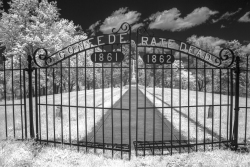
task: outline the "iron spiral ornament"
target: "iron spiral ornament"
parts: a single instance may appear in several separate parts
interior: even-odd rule
[[[37,48],[33,54],[33,60],[35,64],[39,67],[43,67],[44,65],[47,66],[52,62],[52,58],[48,56],[48,51],[46,49],[42,48],[38,48],[38,50]]]
[[[116,28],[114,28],[112,29],[112,33],[117,34],[122,33],[131,32],[131,25],[129,23],[125,22],[122,24],[121,25],[118,29]]]
[[[217,66],[223,67],[221,66],[227,67],[231,67],[235,61],[235,55],[233,51],[231,49],[227,48],[222,48],[224,49],[221,49],[219,53],[219,57],[216,57],[215,62],[219,64]]]
[[[154,33],[153,32],[149,32],[145,27],[146,26],[140,26],[137,30],[137,35],[146,35],[152,37],[154,36]]]

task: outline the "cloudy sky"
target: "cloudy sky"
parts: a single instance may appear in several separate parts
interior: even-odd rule
[[[249,54],[250,52],[250,0],[121,0],[57,0],[58,6],[61,10],[61,17],[71,20],[76,24],[81,25],[84,31],[90,34],[110,33],[112,28],[117,27],[123,22],[127,22],[131,24],[133,30],[142,25],[154,32],[155,35],[167,38],[172,38],[187,41],[188,38],[194,35],[198,37],[206,38],[217,41],[218,40],[238,40],[244,45],[249,48]]]
[[[217,38],[223,40],[238,40],[243,44],[247,46],[250,42],[250,0],[171,0],[122,0],[124,1],[116,0],[58,0],[58,6],[61,10],[61,17],[72,20],[77,24],[81,25],[84,31],[94,34],[103,33],[110,33],[113,27],[118,27],[122,22],[127,22],[133,25],[132,30],[142,25],[146,27],[156,35],[185,41],[190,37],[194,35],[198,37]]]

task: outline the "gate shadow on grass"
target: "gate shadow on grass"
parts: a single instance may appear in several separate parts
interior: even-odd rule
[[[187,115],[181,112],[174,108],[171,108],[185,118],[187,119],[192,123],[196,125],[196,127],[200,127],[198,128],[205,130],[205,132],[206,132],[210,135],[214,137],[219,141],[221,140],[219,139],[227,141],[227,139],[223,137],[221,137],[218,133],[214,132],[206,127],[203,126],[203,125],[198,122],[197,122],[191,118]],[[161,101],[168,106],[171,107],[171,105],[167,103],[158,97],[156,96],[154,97]],[[153,94],[152,93],[147,91],[149,94],[153,96]]]

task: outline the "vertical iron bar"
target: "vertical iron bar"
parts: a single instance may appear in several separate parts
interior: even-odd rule
[[[131,158],[131,39],[132,41],[131,36],[131,27],[129,27],[129,161]]]
[[[230,112],[229,114],[229,105],[230,91],[230,76],[229,69],[227,69],[227,74],[228,78],[227,76],[228,80],[227,81],[228,85],[227,83],[228,90],[227,94],[228,92],[227,97],[227,142],[229,139],[229,132],[228,134],[229,129],[229,125],[228,124],[230,123],[229,116]]]
[[[53,124],[54,138],[54,146],[56,146],[56,132],[55,123],[56,125],[55,120],[55,70],[56,69],[52,68],[52,73],[53,77],[52,81],[53,87]]]
[[[171,136],[171,151],[170,155],[174,154],[173,153],[173,66],[171,63],[171,132],[170,130]],[[173,55],[173,51],[171,49],[171,55]]]
[[[47,141],[47,145],[48,143],[49,138],[49,134],[48,119],[48,87],[47,89],[48,83],[47,85],[48,79],[47,81],[48,77],[48,71],[46,70],[48,70],[46,67],[45,72],[45,89],[46,87],[45,92],[46,90],[45,94],[46,98],[45,96],[46,110],[46,129]]]
[[[190,62],[190,55],[188,54],[187,53],[188,57],[188,145],[190,142],[190,64],[189,66]],[[190,147],[188,147],[188,154],[190,151]]]
[[[121,107],[120,114],[121,128],[121,145],[123,144],[123,130],[122,126],[123,124],[122,119],[123,121],[122,116],[122,110],[123,112],[122,107],[123,107],[122,104],[123,101],[122,98],[123,82],[122,77],[123,68],[123,64],[121,61],[121,75],[120,82],[121,80],[120,89],[120,102],[121,100],[120,105],[120,109]],[[122,158],[123,160],[123,151],[121,146],[121,159]],[[122,44],[120,49],[121,49],[122,52]]]
[[[78,91],[79,91],[78,88],[79,87],[78,82],[78,54],[76,54],[76,105],[77,109],[76,107],[77,112],[76,110],[77,124],[77,149],[79,152],[79,104],[78,100],[79,102]]]
[[[95,79],[96,81],[95,76],[95,71],[96,67],[95,69],[95,63],[93,63],[93,100],[94,98],[93,102],[94,112],[93,111],[94,121],[94,145],[96,142],[96,127],[95,126],[96,122],[95,117],[96,113],[95,106],[96,105],[95,102]],[[94,148],[94,153],[96,153],[96,148]],[[93,49],[94,51],[95,54],[95,49]]]
[[[161,154],[163,155],[164,152],[163,147],[164,133],[164,109],[165,111],[164,104],[164,99],[165,101],[164,96],[164,86],[165,88],[164,81],[164,64],[162,64],[162,82],[161,80],[162,84],[162,144],[161,142],[162,146],[162,150]],[[164,49],[162,49],[162,54],[164,54]]]
[[[206,65],[204,60],[204,85],[205,83],[204,88],[204,130],[203,128],[204,134],[204,151],[206,151],[206,94],[207,96],[206,88],[207,84],[206,86],[206,67],[205,69]]]
[[[84,72],[85,76],[85,94],[84,92],[85,98],[85,104],[84,102],[85,106],[85,135],[86,139],[85,137],[86,147],[86,152],[88,151],[87,146],[88,139],[87,128],[87,110],[88,112],[87,107],[87,89],[86,91],[87,83],[86,81],[87,79],[86,75],[87,76],[86,72],[87,74],[86,68],[87,70],[86,66],[87,66],[86,60],[87,62],[86,56],[87,58],[87,53],[85,50],[84,62],[85,66],[84,64],[85,69],[84,67],[85,73]]]
[[[155,146],[155,111],[156,113],[155,108],[155,79],[156,81],[155,76],[155,72],[156,68],[155,70],[156,67],[154,63],[153,68],[154,68],[153,71],[153,75],[154,77],[153,82],[154,80],[153,85],[153,154],[154,156]]]
[[[198,151],[198,93],[199,89],[197,79],[198,81],[198,66],[197,57],[196,60],[196,68],[195,66],[196,74],[196,122],[195,127],[196,125],[196,151]]]
[[[7,87],[6,82],[6,59],[4,56],[5,60],[4,62],[3,60],[4,75],[4,93],[5,105],[4,109],[5,107],[5,126],[6,140],[8,137],[8,123],[7,108],[7,103],[6,92],[7,90],[6,85]],[[25,73],[25,71],[22,72]]]
[[[104,66],[102,62],[102,126],[103,124],[102,128],[103,136],[102,134],[103,138],[103,145],[105,141],[104,140],[104,133],[105,135],[104,130],[104,106],[105,108],[104,103],[104,82],[105,84],[104,79],[105,81],[104,74],[104,67],[103,69]],[[105,153],[105,149],[103,146],[103,153]],[[102,52],[103,50],[103,45],[102,47]]]
[[[239,66],[240,61],[240,57],[238,55],[236,58],[236,67],[235,72],[236,76],[235,93],[235,118],[234,123],[235,121],[234,126],[234,142],[235,150],[237,150],[238,146],[238,125],[239,109],[239,88],[240,72],[240,64]]]
[[[24,88],[24,114],[25,128],[25,139],[27,139],[27,130],[28,132],[27,125],[27,109],[26,106],[27,108],[26,104],[27,102],[26,101],[26,96],[27,98],[26,93],[26,85],[25,74],[25,70],[23,70],[23,74]]]
[[[113,118],[114,120],[113,111],[113,63],[111,63],[111,117],[112,131],[112,159],[114,156],[114,122]],[[113,44],[112,46],[112,52],[113,50]]]
[[[61,121],[61,144],[63,144],[63,134],[64,136],[63,129],[63,106],[62,108],[63,102],[63,94],[62,96],[63,91],[62,86],[63,88],[62,81],[62,77],[63,73],[62,75],[63,71],[62,62],[60,64],[60,72],[61,70],[60,76],[61,74],[60,78],[61,84],[60,83],[61,89],[60,87],[61,99],[61,105],[60,109]]]
[[[230,140],[233,145],[233,101],[234,91],[233,76],[233,70],[230,70],[230,83],[231,89],[230,102],[231,106],[230,104]]]
[[[138,85],[138,70],[139,72],[138,67],[138,49],[139,35],[137,30],[136,43],[136,49],[135,47],[136,57],[135,55],[136,59],[136,70],[137,68],[136,73],[136,143],[138,140],[138,101],[139,103],[138,96],[138,90],[139,92]],[[138,151],[136,148],[136,156],[138,156]]]
[[[42,139],[41,132],[41,104],[40,106],[41,102],[41,85],[40,81],[41,81],[40,77],[41,75],[41,71],[39,67],[39,80],[38,78],[39,82],[38,84],[39,90],[39,134],[40,138],[39,139],[41,144],[41,137]]]
[[[145,63],[144,66],[145,70],[144,68],[145,72],[145,76],[144,80],[145,78],[144,84],[145,82],[144,89],[144,95],[145,93],[144,100],[144,144],[143,142],[144,146],[144,151],[143,149],[144,153],[144,157],[145,155],[145,147],[146,133],[146,98],[147,90],[146,92],[147,82],[146,78],[147,80],[147,74],[146,76],[147,71],[147,67]],[[146,53],[146,47],[144,47],[144,53]]]
[[[179,51],[179,145],[181,145],[181,130],[182,132],[181,127],[181,111],[182,107],[181,100],[182,96],[181,95],[182,85],[181,72],[182,68],[181,64],[182,66],[181,61],[181,54]],[[181,147],[179,147],[179,154],[181,151]]]
[[[38,133],[38,100],[37,95],[38,97],[37,86],[37,69],[35,69],[35,109],[36,123],[36,129],[35,134],[36,140],[37,142],[39,138]]]
[[[22,68],[21,59],[21,55],[19,60],[21,61],[19,61],[20,67],[20,72],[19,70],[20,76],[20,96],[21,110],[21,122],[22,136],[22,141],[23,139],[23,134],[24,136],[23,131],[23,106],[22,97],[23,99],[22,94],[22,90],[23,92],[22,87]]]
[[[212,69],[212,106],[214,109],[214,69]],[[213,145],[214,139],[213,141],[214,135],[213,137],[214,131],[214,110],[212,110],[212,151],[213,149]]]
[[[221,69],[219,69],[220,75],[220,117],[219,130],[219,148],[221,148],[221,105],[222,99],[221,101],[222,95],[221,97],[222,91],[221,92],[222,87],[221,76],[222,78],[221,74],[221,72],[222,74]]]
[[[29,83],[29,111],[30,115],[29,113],[30,119],[30,137],[33,138],[35,137],[34,131],[33,118],[33,107],[32,92],[32,70],[33,72],[32,65],[32,58],[29,54],[28,57],[28,67]]]
[[[71,65],[70,66],[71,61],[70,63],[70,58],[68,58],[68,64],[69,62],[68,71],[68,103],[69,107],[68,105],[69,111],[69,138],[70,148],[72,143],[71,138],[71,106],[70,108],[71,104],[71,103],[70,99],[71,97],[70,92],[71,92],[70,88],[71,90],[70,85],[70,71],[71,73],[70,69]]]
[[[13,129],[14,139],[15,137],[15,109],[14,94],[14,80],[13,82],[14,78],[14,75],[13,77],[14,73],[13,56],[11,58],[11,70],[12,76],[11,74],[12,78],[12,82],[11,86],[12,84],[12,89],[11,94],[12,92],[12,98],[13,112]]]
[[[249,60],[249,54],[247,57],[246,65],[247,63],[246,72],[246,84],[247,82],[246,87],[246,103],[245,118],[245,145],[247,141],[247,124],[248,114],[247,113],[248,105],[247,101],[248,103],[248,89],[249,81],[248,77],[249,67],[249,62],[248,64]]]

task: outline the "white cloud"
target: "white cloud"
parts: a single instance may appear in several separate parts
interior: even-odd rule
[[[134,32],[140,27],[145,25],[143,23],[139,23],[134,25],[133,25],[131,29],[132,29],[133,33]]]
[[[151,24],[150,22],[149,27],[151,29],[157,29],[175,31],[180,31],[184,29],[190,28],[201,24],[208,20],[210,17],[210,16],[214,15],[218,13],[217,11],[213,11],[206,7],[200,7],[202,8],[197,8],[192,12],[185,17],[183,18],[180,17],[181,13],[180,12],[177,8],[173,8],[169,10],[166,10],[162,12],[158,12],[154,14],[149,17],[149,20],[151,20]]]
[[[218,38],[219,37],[206,36],[202,36],[198,37],[195,35],[193,35],[187,39],[190,43],[191,42],[200,43],[201,42],[209,44],[212,46],[216,46],[224,44],[227,42],[226,40]]]
[[[100,20],[90,26],[89,29],[94,35],[96,31],[96,26],[97,28],[98,24],[99,26],[101,21]]]
[[[219,54],[219,53],[221,49],[221,45],[226,44],[227,42],[226,40],[215,37],[209,36],[202,36],[198,37],[195,35],[194,35],[190,37],[186,40],[190,43],[191,43],[208,51],[212,51],[212,53],[216,55]]]
[[[244,15],[237,21],[241,22],[250,22],[250,11],[248,12]]]
[[[225,26],[223,25],[221,25],[221,28],[225,28]]]
[[[248,54],[250,54],[250,42],[247,46],[243,45],[241,48],[242,51]]]
[[[224,19],[228,19],[232,16],[236,14],[241,11],[242,8],[239,8],[237,11],[229,13],[229,12],[224,13],[221,17],[217,19],[218,20],[213,19],[213,23],[215,23],[219,21]]]
[[[100,27],[100,31],[102,31],[104,33],[111,33],[113,28],[114,28],[118,29],[122,23],[126,22],[130,24],[133,24],[137,22],[140,18],[140,16],[141,14],[136,11],[128,11],[128,8],[120,8],[120,9],[112,13],[111,16],[110,16],[104,20],[103,24]]]

